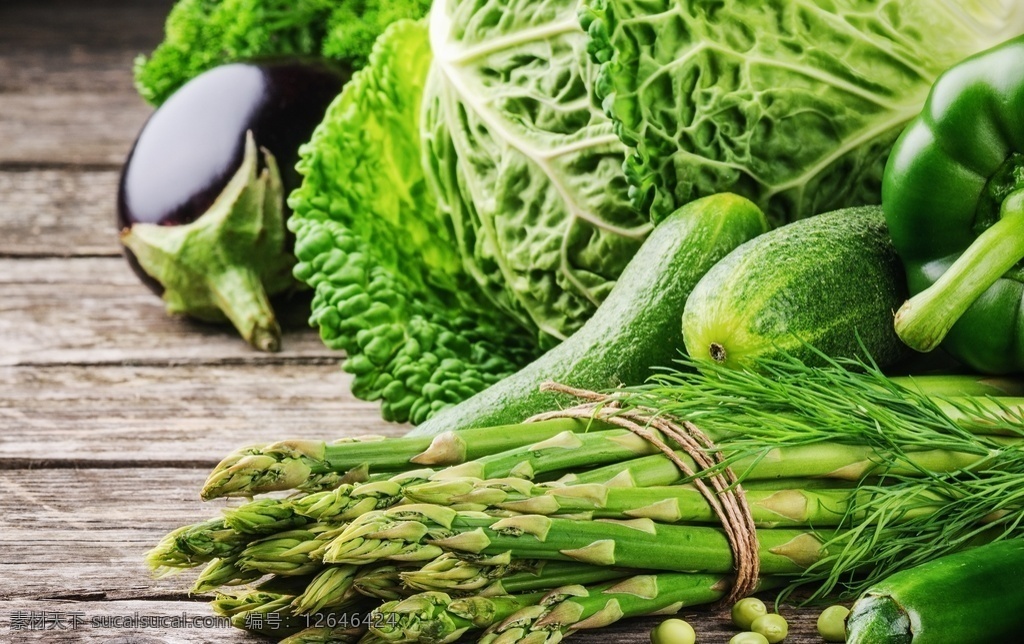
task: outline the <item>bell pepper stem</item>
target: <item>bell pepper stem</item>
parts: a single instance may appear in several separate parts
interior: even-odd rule
[[[896,333],[906,345],[920,352],[929,352],[939,345],[956,322],[977,299],[1011,268],[1024,257],[1024,190],[1012,194],[1003,202],[1001,219],[985,230],[949,268],[929,287],[908,300],[896,313],[894,322]]]

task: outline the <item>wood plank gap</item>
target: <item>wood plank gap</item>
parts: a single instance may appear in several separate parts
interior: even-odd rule
[[[80,258],[105,258],[120,257],[121,253],[116,251],[106,252],[82,252],[76,251],[69,253],[67,252],[61,253],[39,252],[29,251],[23,253],[15,251],[0,251],[0,259],[65,259],[73,257],[77,259]]]
[[[38,171],[55,171],[96,172],[119,171],[123,168],[123,163],[87,161],[77,162],[73,161],[47,160],[12,160],[0,160],[0,172],[23,173]]]
[[[340,365],[344,359],[344,354],[340,353],[336,356],[297,355],[293,356],[274,357],[274,354],[257,353],[252,357],[233,357],[227,356],[208,359],[203,358],[161,359],[129,358],[125,359],[85,361],[71,361],[58,363],[22,361],[10,366],[13,368],[65,370],[72,367],[83,368],[106,367],[170,367],[214,366],[221,367],[280,366],[329,366]]]
[[[214,599],[214,595],[208,594],[191,594],[186,591],[173,592],[163,591],[149,591],[144,587],[126,589],[121,592],[74,590],[57,593],[42,593],[37,595],[23,596],[17,598],[22,600],[47,601],[104,602],[123,601],[127,599],[142,601],[159,602],[208,602]]]
[[[0,471],[27,470],[65,470],[70,469],[82,471],[93,470],[116,470],[134,468],[208,469],[213,469],[222,459],[190,459],[168,460],[138,459],[96,459],[8,457],[0,459]]]
[[[161,591],[148,592],[145,587],[127,589],[122,592],[75,590],[57,593],[46,593],[17,597],[23,600],[47,601],[103,602],[122,601],[128,599],[142,601],[162,602],[171,601],[182,601],[207,602],[214,599],[214,595],[202,594],[190,594],[186,591],[175,592]]]

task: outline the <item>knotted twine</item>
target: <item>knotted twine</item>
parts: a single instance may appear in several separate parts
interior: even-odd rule
[[[656,410],[641,408],[623,410],[613,396],[551,382],[541,384],[540,390],[570,395],[586,402],[573,407],[538,414],[525,421],[530,422],[559,418],[595,418],[630,431],[651,443],[668,457],[692,482],[720,519],[733,555],[735,578],[730,592],[724,601],[731,603],[752,593],[756,588],[759,575],[759,559],[755,525],[741,485],[732,469],[724,465],[724,459],[711,440],[691,421],[677,421],[658,414]],[[681,456],[655,433],[652,428],[672,440],[690,457],[703,474],[699,476]]]

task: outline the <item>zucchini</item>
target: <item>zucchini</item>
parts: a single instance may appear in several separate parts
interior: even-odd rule
[[[1024,539],[1009,539],[958,552],[896,573],[865,591],[855,602],[846,621],[847,644],[938,644],[961,643],[980,644],[1013,642],[1020,635],[1021,617],[1024,606]]]
[[[910,352],[893,331],[894,312],[907,297],[904,273],[879,207],[862,207],[833,211],[786,225],[741,245],[715,266],[698,283],[687,301],[682,319],[684,343],[689,356],[696,361],[714,361],[729,367],[756,369],[759,362],[781,359],[784,353],[813,365],[821,365],[826,359],[864,357],[865,350],[882,368],[904,358]]]
[[[738,245],[768,230],[764,214],[750,200],[728,193],[701,198],[682,207],[657,226],[631,260],[601,306],[577,332],[521,370],[416,427],[409,435],[433,435],[450,430],[517,423],[535,414],[554,409],[566,402],[565,397],[538,389],[543,382],[550,381],[593,390],[606,390],[622,384],[641,384],[657,365],[669,366],[683,348],[679,321],[687,296],[703,274]]]

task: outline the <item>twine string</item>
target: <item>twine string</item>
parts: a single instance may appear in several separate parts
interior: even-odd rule
[[[612,425],[626,429],[648,441],[667,456],[685,476],[690,479],[720,519],[733,555],[735,579],[729,594],[724,601],[733,602],[754,592],[759,578],[759,561],[756,528],[742,487],[732,469],[724,465],[724,458],[711,440],[691,421],[678,422],[649,408],[622,409],[613,396],[551,382],[541,384],[541,390],[569,395],[585,402],[569,408],[542,413],[528,418],[527,422],[561,418],[596,418]],[[696,469],[663,440],[662,435],[676,443],[692,461]]]

